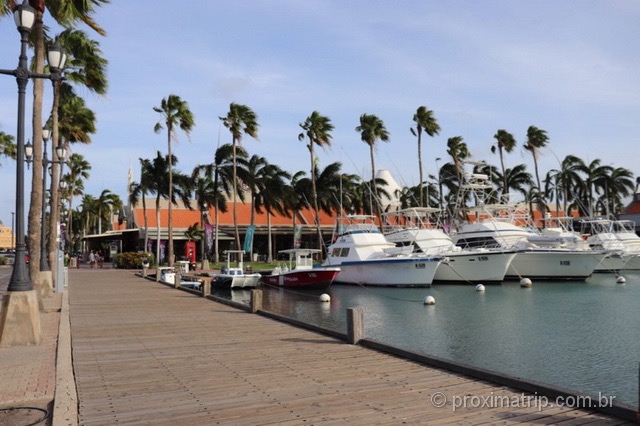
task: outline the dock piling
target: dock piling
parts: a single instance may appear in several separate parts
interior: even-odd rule
[[[253,289],[252,291],[251,289],[251,294],[250,305],[251,313],[256,313],[260,310],[262,310],[262,290]]]
[[[365,337],[364,328],[364,313],[362,308],[347,308],[347,339],[349,344],[356,344]]]

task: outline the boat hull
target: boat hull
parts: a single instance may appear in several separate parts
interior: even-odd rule
[[[585,251],[537,250],[529,250],[531,251],[518,252],[508,269],[505,280],[519,280],[522,278],[529,278],[533,280],[570,280],[583,281],[592,275],[596,267],[600,265],[606,254],[602,253]]]
[[[631,258],[627,255],[623,255],[610,253],[595,269],[594,272],[601,273],[605,273],[616,272],[624,269]]]
[[[212,285],[217,287],[230,288],[234,289],[237,288],[254,288],[259,286],[261,277],[260,274],[240,275],[242,276],[233,275],[217,274],[212,281]]]
[[[501,283],[504,279],[512,260],[516,257],[516,252],[463,252],[448,254],[446,258],[438,267],[434,279],[435,283],[484,283],[482,284]]]
[[[315,268],[310,270],[294,270],[279,274],[262,276],[262,280],[266,285],[285,288],[308,289],[323,289],[328,287],[336,278],[340,272],[340,268]]]
[[[399,287],[426,287],[432,284],[438,266],[441,262],[441,258],[422,258],[405,257],[395,258],[344,262],[339,265],[341,270],[335,281],[337,283],[372,286]]]
[[[622,269],[625,270],[640,270],[640,254],[631,254],[627,262]]]

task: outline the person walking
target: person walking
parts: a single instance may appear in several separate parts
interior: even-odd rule
[[[94,250],[90,251],[89,258],[90,268],[93,269],[95,268],[96,260],[95,255],[93,251]]]

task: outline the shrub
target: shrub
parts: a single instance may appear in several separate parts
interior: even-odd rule
[[[115,255],[114,264],[116,268],[123,269],[141,269],[144,260],[148,261],[151,267],[155,265],[155,261],[151,253],[143,252],[126,252]]]

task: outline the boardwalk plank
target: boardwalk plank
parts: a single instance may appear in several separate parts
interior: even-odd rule
[[[468,407],[453,411],[451,400],[443,407],[435,407],[430,400],[437,391],[451,398],[455,395],[522,395],[518,391],[416,363],[336,340],[138,278],[126,271],[101,271],[97,273],[71,273],[70,298],[74,361],[80,405],[80,424],[91,425],[122,423],[131,424],[299,424],[303,423],[346,424],[420,424],[431,423],[470,424],[482,422],[489,424],[546,423],[586,424],[607,421],[609,425],[625,423],[602,415],[556,407],[538,413],[535,408],[508,408]]]

